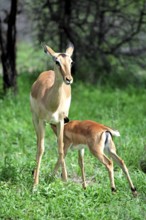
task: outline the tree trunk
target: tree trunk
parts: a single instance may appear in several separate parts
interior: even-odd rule
[[[11,0],[11,6],[10,11],[5,19],[6,22],[7,20],[7,29],[5,33],[4,33],[1,18],[0,21],[0,40],[1,54],[1,58],[3,70],[3,89],[5,94],[10,88],[16,95],[17,89],[17,84],[16,77],[17,79],[16,62],[16,24],[17,6],[18,0]]]

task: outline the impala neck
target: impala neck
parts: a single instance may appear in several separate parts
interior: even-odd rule
[[[55,76],[54,84],[53,85],[50,92],[47,97],[48,102],[47,100],[46,104],[47,102],[47,108],[50,108],[51,106],[52,112],[55,112],[60,104],[61,102],[63,105],[65,98],[66,100],[66,96],[65,92],[66,94],[65,88],[65,84],[63,80],[63,78],[61,74],[58,70],[58,68],[54,68]],[[51,96],[51,100],[50,98]]]
[[[55,76],[54,87],[58,88],[59,90],[60,86],[61,88],[64,83],[63,77],[61,73],[56,66],[55,64],[54,68]]]

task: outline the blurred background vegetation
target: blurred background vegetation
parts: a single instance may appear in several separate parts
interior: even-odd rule
[[[11,87],[17,94],[17,75],[25,70],[29,73],[45,70],[45,60],[43,56],[42,44],[47,44],[57,51],[64,51],[68,43],[71,42],[74,44],[75,48],[73,59],[75,61],[73,71],[74,78],[94,84],[108,84],[112,86],[125,88],[128,84],[139,87],[146,87],[146,75],[145,71],[146,67],[146,4],[146,0],[108,0],[82,0],[78,1],[74,0],[37,0],[33,1],[29,0],[20,1],[16,0],[1,0],[0,7],[0,40],[1,72],[4,94]]]

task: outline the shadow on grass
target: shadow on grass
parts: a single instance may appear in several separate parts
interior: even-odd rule
[[[0,175],[0,181],[15,183],[16,183],[18,178],[17,179],[18,174],[17,170],[14,166],[9,163],[5,163],[5,165],[1,168]]]
[[[27,165],[23,166],[20,167],[17,163],[17,166],[12,159],[8,157],[5,157],[4,164],[0,169],[0,182],[11,183],[9,184],[16,185],[22,185],[22,184],[26,186],[27,187],[32,187],[33,182],[32,169],[31,165]]]

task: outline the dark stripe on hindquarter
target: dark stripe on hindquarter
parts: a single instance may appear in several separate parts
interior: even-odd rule
[[[112,137],[112,134],[108,131],[105,132],[106,136],[105,145],[109,142],[108,141],[109,136]]]

